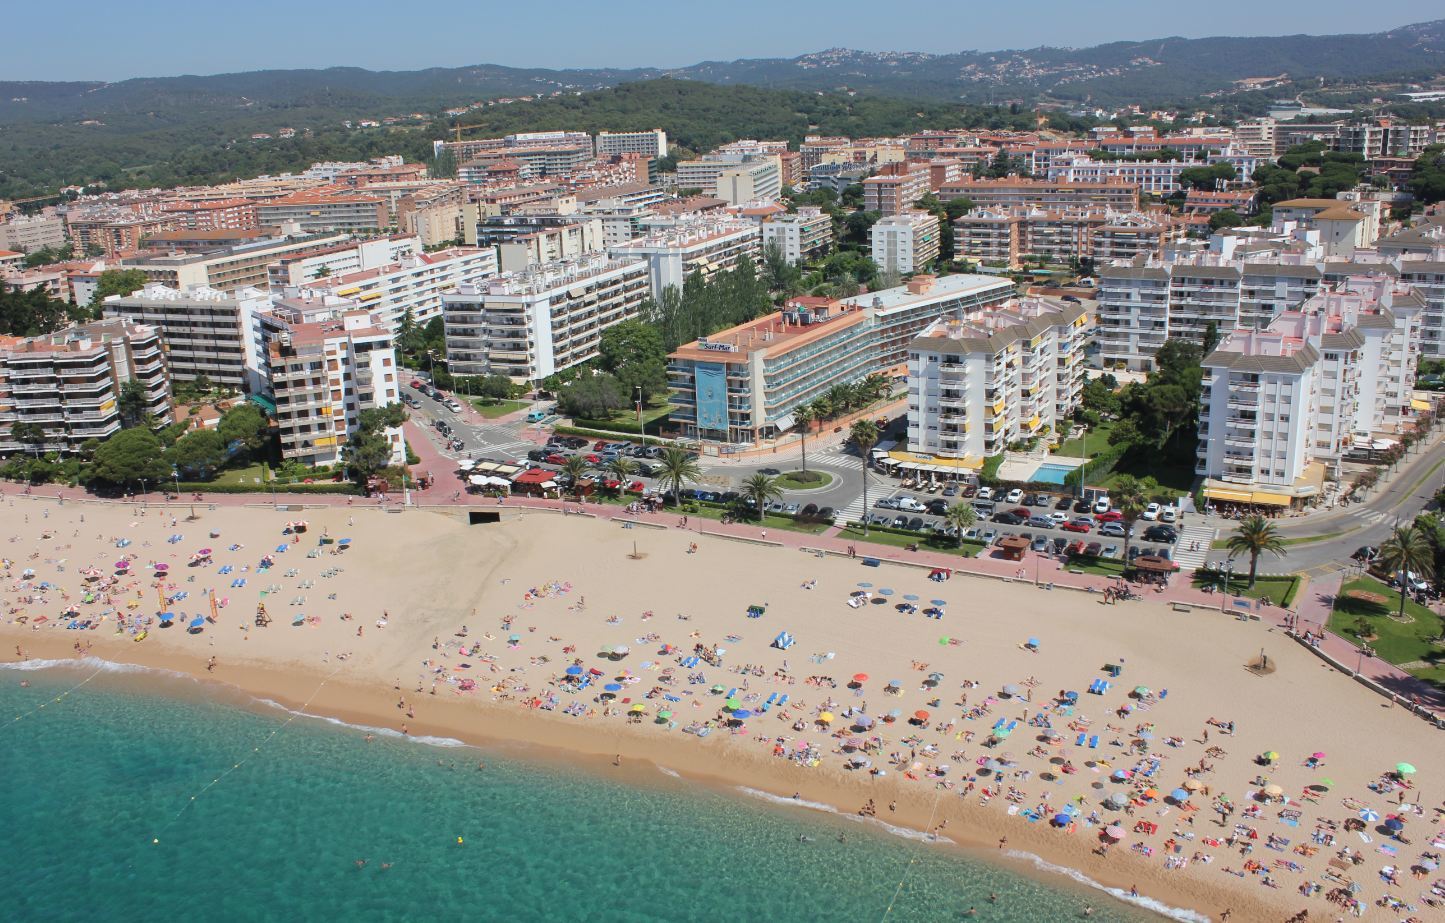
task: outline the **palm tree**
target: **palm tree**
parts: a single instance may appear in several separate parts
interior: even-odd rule
[[[571,479],[570,487],[575,497],[580,497],[578,482],[586,475],[588,463],[582,456],[574,455],[567,457],[562,466],[562,472]]]
[[[1242,521],[1234,534],[1229,537],[1227,546],[1232,556],[1246,554],[1250,557],[1249,587],[1254,588],[1256,581],[1258,558],[1266,551],[1280,557],[1285,554],[1285,547],[1276,527],[1263,516],[1253,515]]]
[[[607,463],[606,470],[613,478],[622,483],[624,487],[636,472],[636,463],[631,459],[624,456],[618,456]]]
[[[1128,563],[1130,544],[1134,525],[1142,513],[1147,502],[1144,483],[1129,475],[1119,475],[1109,490],[1110,498],[1114,506],[1122,514],[1125,531],[1124,544],[1124,561]]]
[[[840,383],[829,388],[825,395],[835,412],[839,414],[845,413],[853,407],[853,390],[846,384]]]
[[[833,407],[826,394],[817,398],[809,405],[814,418],[820,422],[830,419],[836,415]]]
[[[955,503],[946,509],[943,517],[946,523],[958,529],[958,546],[962,547],[964,531],[973,526],[977,520],[977,513],[971,505],[964,503]]]
[[[809,427],[814,418],[814,412],[810,404],[803,404],[794,409],[793,414],[800,435],[801,453],[802,451],[801,470],[805,475],[807,471],[806,462],[806,443]]]
[[[1408,589],[1407,573],[1411,572],[1426,577],[1434,577],[1434,551],[1424,531],[1412,524],[1404,526],[1397,526],[1390,537],[1381,544],[1376,563],[1382,569],[1400,574],[1400,601],[1398,617],[1403,620],[1405,601]]]
[[[863,533],[866,537],[868,533],[867,512],[869,508],[867,492],[868,486],[868,471],[869,453],[879,439],[878,427],[873,420],[857,420],[850,429],[850,438],[857,447],[863,460],[863,505],[864,509],[863,522]]]
[[[766,505],[770,502],[780,500],[782,496],[782,491],[778,485],[776,478],[759,472],[750,476],[742,483],[740,493],[744,500],[751,500],[753,504],[752,509],[761,521],[763,517]]]
[[[701,471],[698,465],[686,451],[675,447],[666,448],[660,462],[660,470],[657,479],[665,490],[670,490],[679,501],[681,498],[681,492],[685,484],[698,481],[701,477]]]

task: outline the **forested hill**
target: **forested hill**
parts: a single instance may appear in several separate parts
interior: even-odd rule
[[[664,70],[656,68],[559,70],[514,68],[488,64],[409,71],[372,71],[352,67],[317,70],[273,70],[206,76],[145,77],[109,83],[0,81],[0,124],[136,117],[164,118],[178,110],[220,118],[268,111],[326,109],[355,118],[426,112],[489,98],[576,92],[664,76],[713,82],[812,90],[855,90],[897,97],[982,102],[1011,97],[1092,100],[1103,103],[1163,102],[1228,88],[1243,78],[1287,74],[1291,79],[1424,75],[1445,72],[1445,19],[1364,35],[1184,38],[1171,37],[1082,48],[1048,48],[942,54],[835,49],[784,59],[743,59]]]

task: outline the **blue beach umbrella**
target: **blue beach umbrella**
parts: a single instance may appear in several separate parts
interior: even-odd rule
[[[746,719],[752,716],[752,712],[747,709],[739,709],[733,712],[733,718],[738,719]]]
[[[939,599],[931,599],[931,605],[938,606],[943,606],[947,605],[947,601]]]
[[[853,724],[857,727],[862,728],[870,728],[874,723],[874,719],[865,714],[860,714],[854,718]]]
[[[1400,819],[1393,817],[1386,819],[1384,826],[1392,832],[1398,832],[1404,828],[1404,824]]]
[[[1368,823],[1372,823],[1378,821],[1380,817],[1377,811],[1367,808],[1359,812],[1360,819]]]
[[[917,594],[905,594],[903,597],[904,600],[917,602],[920,598]]]
[[[574,677],[582,675],[583,669],[579,666],[573,665],[566,668],[565,672],[567,676],[571,676]]]
[[[878,590],[879,595],[887,597],[894,595],[894,590],[890,588],[883,588]]]
[[[352,543],[352,538],[341,538],[338,543],[340,545],[348,545]]]
[[[1072,821],[1068,814],[1061,813],[1055,815],[1052,819],[1052,825],[1060,827],[1066,826]]]
[[[617,683],[609,683],[604,686],[604,690],[610,692],[618,692],[622,690],[622,685]]]
[[[1033,637],[1029,637],[1026,642],[1026,645],[1030,647],[1037,647],[1041,645],[1038,639]]]
[[[874,585],[870,582],[861,582],[857,583],[858,587],[866,589],[871,589]]]
[[[1189,797],[1189,792],[1182,788],[1177,788],[1170,792],[1170,799],[1180,802],[1186,801]]]

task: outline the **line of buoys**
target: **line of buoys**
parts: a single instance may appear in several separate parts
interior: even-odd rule
[[[9,726],[13,727],[17,723],[24,719],[34,715],[49,705],[58,703],[85,685],[102,672],[105,667],[100,667],[79,683],[33,709],[27,712],[15,716]]]
[[[895,904],[903,889],[907,879],[918,859],[919,852],[926,841],[920,840],[914,850],[907,865],[904,869],[894,894],[890,899],[879,921],[886,921],[891,914]],[[937,834],[933,822],[942,799],[942,788],[935,796],[935,800],[930,812],[928,824],[928,832],[936,838]]]
[[[196,800],[218,784],[229,775],[243,765],[281,732],[304,713],[306,709],[321,691],[329,680],[339,672],[339,667],[321,681],[313,693],[300,708],[289,714],[285,721],[271,731],[261,743],[253,748],[251,753],[234,764],[208,783],[198,792],[190,797],[173,818],[165,824],[160,832],[164,832],[177,821]],[[151,843],[156,846],[160,841],[158,836],[154,836]]]

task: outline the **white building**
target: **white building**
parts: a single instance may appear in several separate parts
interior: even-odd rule
[[[0,225],[0,249],[28,253],[45,248],[58,249],[66,243],[66,229],[64,217],[58,214],[49,213],[32,216],[14,215]]]
[[[603,329],[638,316],[642,303],[649,297],[648,261],[638,258],[614,259],[593,255],[578,261],[546,264],[471,285],[446,296],[444,317],[449,368],[453,375],[505,375],[519,382],[535,382],[596,357]]]
[[[936,321],[909,345],[908,451],[937,457],[982,459],[1001,453],[1012,443],[1064,430],[1080,402],[1084,379],[1084,349],[1088,326],[1088,311],[1082,304],[1052,303],[1031,299],[1003,305],[964,319],[949,318]]]
[[[629,132],[599,132],[596,137],[595,144],[597,156],[602,157],[632,153],[644,155],[653,158],[666,157],[668,152],[668,139],[665,131],[660,128],[647,131]]]
[[[132,323],[155,327],[161,334],[172,380],[194,381],[204,376],[213,386],[255,394],[265,390],[266,362],[257,316],[270,307],[270,294],[251,287],[227,293],[203,286],[180,290],[154,283],[128,296],[108,296],[103,303],[105,317],[121,317]]]
[[[871,254],[873,260],[882,272],[911,273],[923,269],[939,257],[940,251],[940,230],[937,216],[929,212],[911,211],[882,218],[873,225],[870,232]]]
[[[122,387],[132,380],[142,385],[144,410],[162,424],[171,423],[170,382],[160,336],[154,327],[131,324],[119,319],[108,319],[65,329],[52,334],[24,339],[0,338],[0,454],[28,451],[75,453],[90,439],[106,439],[123,427],[119,403]],[[40,444],[23,444],[12,437],[15,424],[36,424],[45,432]]]
[[[341,463],[348,439],[358,429],[361,412],[400,402],[400,373],[392,336],[377,314],[356,308],[356,302],[343,299],[284,299],[263,321],[267,329],[267,375],[274,401],[283,458],[315,465]],[[405,445],[400,426],[382,431],[391,446],[391,465],[405,463]]]
[[[732,269],[746,260],[758,266],[762,253],[761,232],[752,221],[699,217],[680,221],[672,226],[609,249],[609,255],[615,259],[643,259],[647,261],[652,297],[658,299],[669,285],[681,289],[686,278],[696,271],[706,278],[718,272]]]
[[[364,309],[380,316],[378,321],[393,333],[408,309],[417,325],[424,325],[433,318],[441,316],[443,296],[465,285],[475,285],[498,273],[498,258],[494,248],[457,247],[428,253],[413,254],[398,261],[367,269],[317,279],[297,288],[287,288],[284,294],[318,297],[329,295],[356,299]]]
[[[589,254],[601,252],[604,247],[602,219],[586,218],[571,223],[539,229],[530,233],[519,235],[498,244],[502,272],[512,272],[524,270],[531,266],[579,259]]]
[[[774,158],[756,160],[736,165],[728,166],[718,173],[714,189],[716,196],[731,205],[738,206],[753,202],[774,202],[781,196],[782,183],[778,161]]]
[[[1204,360],[1196,472],[1206,477],[1205,495],[1217,501],[1284,506],[1318,495],[1325,476],[1338,477],[1339,460],[1354,448],[1370,447],[1409,426],[1423,302],[1418,294],[1384,277],[1351,279],[1343,291],[1318,294],[1296,309],[1282,313],[1264,330],[1235,330]]]
[[[795,213],[773,216],[761,224],[764,252],[775,242],[786,260],[791,264],[807,261],[828,254],[833,242],[833,230],[831,216],[816,207],[802,207]]]
[[[302,286],[318,280],[364,270],[376,269],[422,252],[422,242],[414,236],[389,236],[369,240],[351,241],[283,254],[267,266],[268,285],[272,292],[279,293],[288,287]]]

